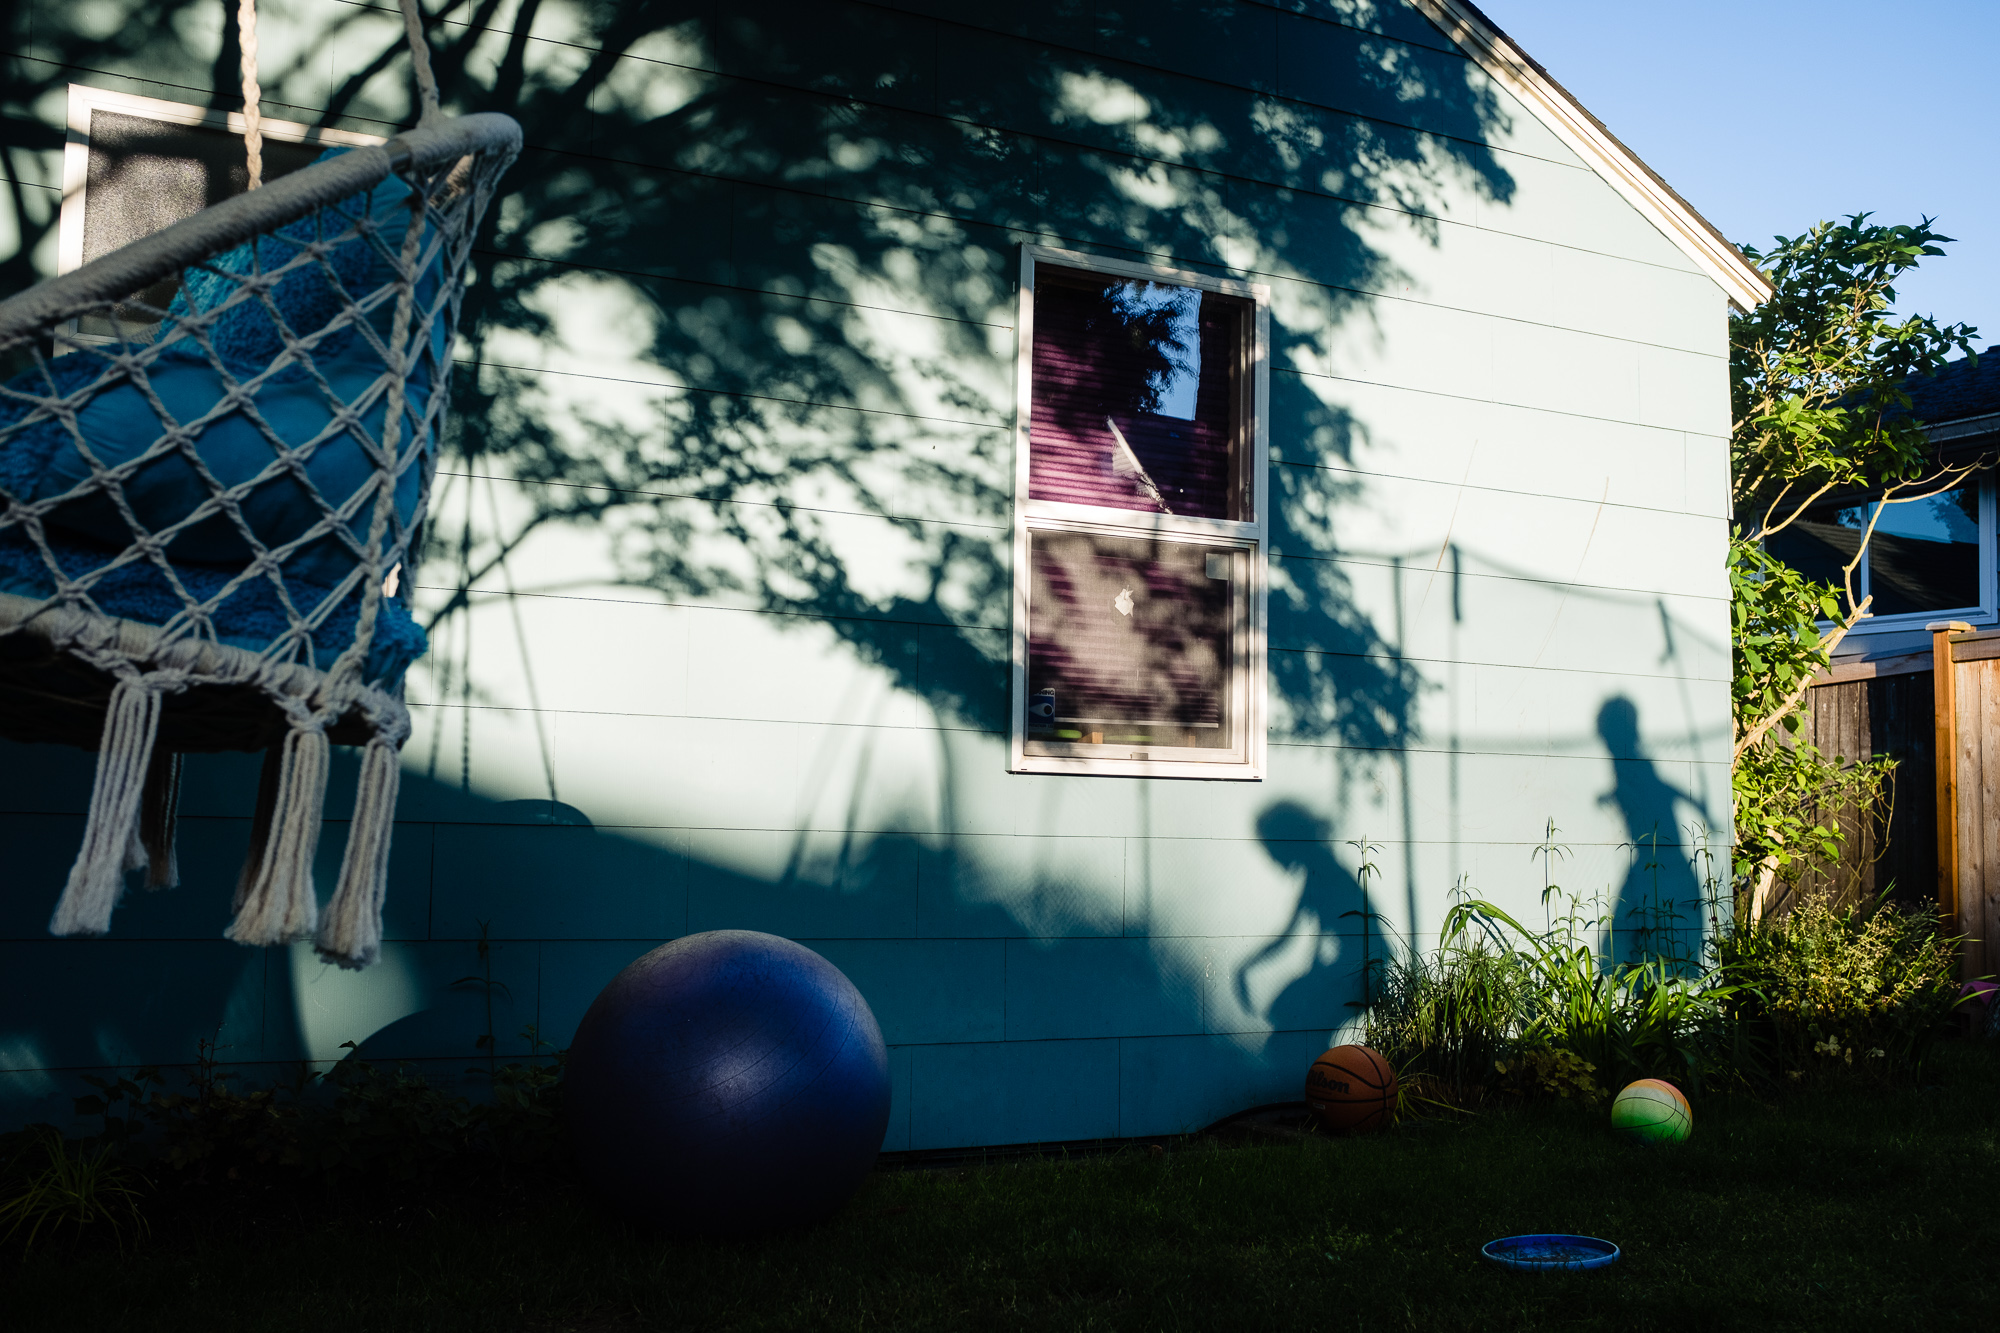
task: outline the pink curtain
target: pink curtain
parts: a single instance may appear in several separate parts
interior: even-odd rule
[[[1087,534],[1035,532],[1031,537],[1029,693],[1054,695],[1055,726],[1168,727],[1173,734],[1157,736],[1152,743],[1220,747],[1231,745],[1226,706],[1231,630],[1231,581],[1210,577],[1213,548],[1189,544]]]

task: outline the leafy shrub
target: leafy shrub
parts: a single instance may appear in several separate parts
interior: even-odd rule
[[[1596,1066],[1567,1049],[1542,1047],[1527,1050],[1511,1059],[1496,1062],[1495,1069],[1506,1085],[1516,1091],[1536,1094],[1593,1106],[1605,1098],[1607,1091],[1596,1081]]]
[[[28,1247],[45,1233],[107,1228],[120,1245],[149,1233],[139,1200],[155,1183],[128,1164],[145,1163],[163,1185],[308,1178],[325,1187],[356,1179],[366,1184],[430,1184],[442,1174],[481,1180],[509,1167],[538,1164],[559,1156],[563,1148],[559,1117],[563,1052],[548,1052],[531,1061],[470,1070],[491,1080],[492,1098],[479,1103],[435,1087],[405,1066],[389,1071],[352,1056],[320,1075],[306,1065],[284,1083],[238,1091],[237,1080],[217,1062],[213,1044],[202,1042],[185,1092],[168,1091],[166,1075],[151,1066],[112,1080],[85,1076],[95,1091],[74,1101],[77,1113],[101,1119],[99,1133],[74,1143],[48,1125],[0,1138],[0,1244],[20,1235]],[[524,1032],[539,1054],[547,1049],[532,1026]]]
[[[520,1164],[545,1159],[560,1150],[559,1101],[562,1058],[559,1053],[540,1063],[501,1065],[491,1070],[470,1070],[489,1077],[493,1100],[478,1102],[437,1089],[405,1065],[390,1073],[359,1059],[344,1060],[327,1073],[324,1081],[337,1091],[332,1107],[310,1138],[307,1164],[325,1173],[363,1172],[405,1179],[426,1179],[443,1163],[478,1160]],[[544,1045],[532,1028],[525,1033],[538,1047]]]
[[[558,1051],[535,1061],[470,1070],[491,1080],[492,1099],[478,1102],[432,1085],[405,1065],[389,1071],[353,1056],[318,1075],[306,1066],[285,1083],[240,1092],[204,1042],[186,1093],[166,1091],[166,1077],[155,1067],[116,1080],[86,1079],[98,1091],[75,1101],[76,1112],[103,1120],[96,1142],[190,1180],[235,1179],[272,1171],[294,1172],[334,1182],[350,1177],[427,1183],[441,1170],[474,1170],[541,1161],[558,1154],[562,1055]],[[532,1027],[524,1033],[539,1050],[546,1047]]]
[[[147,1157],[171,1171],[205,1179],[211,1174],[233,1178],[261,1166],[302,1164],[299,1096],[315,1077],[304,1067],[291,1083],[239,1093],[231,1089],[235,1079],[215,1061],[213,1044],[203,1041],[185,1093],[167,1091],[165,1075],[156,1067],[141,1067],[130,1076],[109,1080],[86,1075],[83,1080],[97,1091],[74,1101],[76,1114],[100,1117],[102,1126],[97,1141],[124,1154]]]
[[[1913,1077],[1958,1000],[1957,939],[1944,935],[1934,914],[1888,903],[1838,909],[1824,893],[1806,896],[1781,920],[1760,926],[1740,925],[1717,942],[1722,968],[1736,985],[1731,1002],[1737,1015],[1765,1029],[1779,1065],[1790,1078],[1889,1080]]]

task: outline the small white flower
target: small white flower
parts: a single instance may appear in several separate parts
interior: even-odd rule
[[[1133,592],[1129,587],[1122,590],[1114,600],[1113,606],[1120,614],[1129,617],[1132,613],[1135,605]]]

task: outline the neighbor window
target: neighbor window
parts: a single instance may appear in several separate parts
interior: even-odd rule
[[[1268,291],[1257,285],[1030,246],[1023,252],[1016,469],[1015,612],[1012,715],[1013,768],[1024,771],[1228,778],[1263,776]]]
[[[1924,622],[1947,618],[1991,619],[1996,611],[1994,494],[1992,477],[1982,476],[1922,499],[1884,504],[1868,499],[1845,500],[1819,505],[1767,540],[1767,549],[1803,574],[1840,585],[1845,565],[1853,559],[1873,515],[1875,528],[1855,573],[1855,596],[1871,599],[1868,618],[1856,629],[1868,631],[1920,628]]]
[[[179,221],[248,187],[242,115],[70,84],[63,202],[59,228],[58,272],[68,272],[123,245]],[[266,182],[312,162],[330,145],[381,144],[379,137],[262,118],[262,172]],[[134,305],[118,309],[118,323],[129,338],[149,338],[155,319]],[[111,318],[90,315],[70,330],[83,341],[109,341],[115,328]],[[174,297],[179,282],[170,279],[134,295],[147,306],[163,310]]]

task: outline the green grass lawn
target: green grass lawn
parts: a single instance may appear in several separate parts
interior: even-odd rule
[[[1462,1124],[1415,1124],[1370,1138],[1245,1146],[1198,1140],[1086,1157],[876,1173],[842,1214],[814,1228],[744,1242],[666,1241],[608,1223],[562,1181],[388,1199],[230,1197],[206,1206],[157,1200],[153,1236],[131,1257],[95,1243],[0,1258],[0,1325],[21,1330],[141,1327],[148,1330],[959,1329],[1862,1329],[1989,1327],[2000,1313],[2000,1224],[1994,1213],[2000,1050],[1954,1042],[1932,1062],[1933,1088],[1704,1100],[1686,1146],[1650,1150],[1613,1139],[1604,1116],[1553,1106],[1486,1115]],[[1625,1258],[1597,1272],[1533,1276],[1496,1270],[1478,1258],[1486,1239],[1528,1231],[1577,1231],[1617,1241]]]

